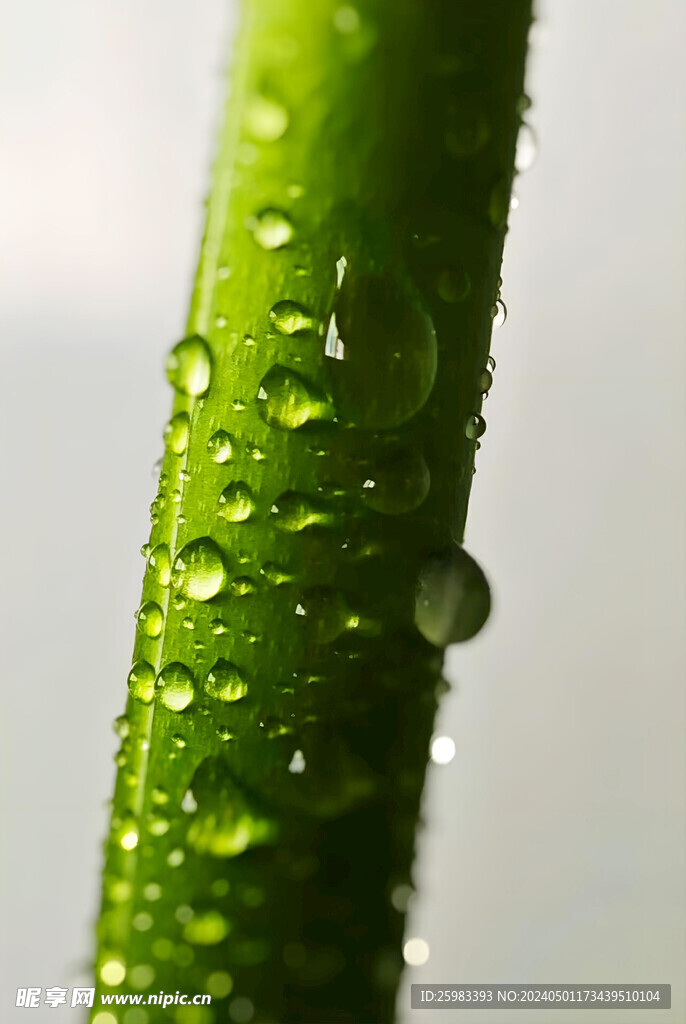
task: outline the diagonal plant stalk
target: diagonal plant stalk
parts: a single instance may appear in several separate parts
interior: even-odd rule
[[[487,616],[491,597],[483,573],[461,546],[484,395],[490,387],[489,345],[523,97],[523,67],[530,12],[528,0],[360,0],[354,7],[325,0],[244,0],[227,113],[214,173],[205,234],[186,338],[173,349],[167,366],[175,400],[152,522],[126,714],[116,724],[122,740],[98,929],[98,993],[92,1019],[104,1024],[124,1019],[124,1010],[99,1005],[100,994],[210,993],[213,1006],[149,1005],[131,1022],[389,1021],[402,962],[403,898],[411,879],[414,838],[445,644],[473,636]]]

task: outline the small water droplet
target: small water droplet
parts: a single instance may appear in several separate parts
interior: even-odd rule
[[[245,483],[241,481],[234,481],[224,488],[219,497],[219,508],[217,514],[229,522],[237,523],[246,521],[254,511],[255,504],[251,488]]]
[[[471,102],[467,103],[463,103],[451,105],[448,109],[446,118],[445,141],[446,148],[451,155],[458,159],[467,159],[473,157],[485,147],[490,137],[490,128],[485,113]]]
[[[182,455],[186,450],[188,442],[189,428],[189,418],[188,413],[184,411],[173,416],[167,425],[164,432],[164,439],[168,449],[177,455]]]
[[[281,430],[294,430],[311,421],[320,421],[333,419],[333,410],[326,398],[317,388],[294,371],[280,365],[276,364],[262,377],[257,396],[260,415],[267,424]]]
[[[223,464],[230,460],[232,456],[232,448],[234,440],[230,434],[224,430],[220,429],[213,433],[209,439],[207,445],[207,449],[214,461],[219,464]]]
[[[163,543],[157,545],[150,550],[148,557],[148,564],[151,570],[153,576],[160,586],[165,588],[169,586],[171,575],[171,561],[169,548],[167,544]]]
[[[125,715],[121,715],[114,720],[113,727],[116,734],[121,740],[126,739],[130,732],[130,725],[128,717]]]
[[[294,581],[295,577],[281,566],[274,562],[267,562],[262,567],[260,571],[265,577],[268,583],[273,586],[280,586]]]
[[[246,112],[246,128],[249,135],[257,142],[273,142],[282,137],[288,128],[289,120],[288,112],[284,106],[273,99],[258,94],[251,97],[248,102]]]
[[[328,362],[337,412],[360,427],[382,429],[396,426],[408,420],[422,408],[431,393],[436,373],[437,353],[436,336],[431,319],[408,288],[394,278],[369,275],[356,276],[347,272],[341,287],[334,312],[340,346]]]
[[[456,750],[455,742],[451,737],[445,736],[437,736],[432,739],[430,751],[430,757],[433,763],[440,765],[447,765],[453,760]]]
[[[151,664],[142,660],[135,662],[130,671],[127,682],[129,691],[134,699],[143,704],[150,704],[154,698],[155,670]]]
[[[292,240],[294,232],[291,221],[283,211],[275,208],[268,208],[261,211],[257,216],[250,218],[247,225],[251,231],[256,242],[265,250],[274,250],[284,247]]]
[[[218,700],[228,703],[233,703],[241,699],[246,695],[248,687],[247,683],[236,666],[227,660],[220,658],[209,672],[205,684],[205,692],[210,696]]]
[[[496,328],[503,326],[507,318],[507,309],[502,299],[498,298],[491,309],[491,315],[493,322],[493,327]]]
[[[206,393],[209,387],[211,374],[211,358],[209,348],[205,340],[198,335],[194,335],[179,342],[172,350],[167,361],[167,375],[170,382],[177,391],[188,396],[199,397]]]
[[[160,636],[164,623],[164,615],[160,606],[155,602],[150,601],[144,603],[140,608],[137,615],[137,619],[138,627],[143,634],[154,639]]]
[[[468,419],[465,426],[465,435],[471,440],[477,440],[486,432],[486,422],[484,418],[478,414],[474,413]]]
[[[301,774],[305,771],[306,763],[302,750],[297,749],[294,753],[288,766],[288,771],[292,774]]]
[[[443,301],[451,304],[463,301],[469,294],[471,290],[471,280],[464,269],[452,267],[440,271],[436,280],[436,289],[439,296]]]
[[[492,386],[493,378],[491,371],[488,369],[483,369],[479,377],[478,388],[483,397],[486,397]]]
[[[310,526],[332,526],[335,522],[335,516],[325,504],[298,492],[288,491],[278,497],[272,506],[270,514],[275,524],[279,529],[289,532],[298,532]]]
[[[403,447],[386,455],[375,464],[363,486],[363,497],[366,504],[375,511],[390,515],[397,515],[410,512],[419,507],[425,499],[430,489],[430,472],[421,453],[416,447]]]
[[[217,618],[210,621],[209,627],[214,635],[220,635],[226,632],[226,625],[222,619]]]
[[[269,311],[269,318],[278,332],[286,336],[298,335],[313,329],[316,323],[304,306],[287,298],[276,303]]]
[[[232,595],[236,597],[242,597],[250,595],[254,593],[256,589],[254,581],[249,576],[241,576],[234,579],[230,584],[229,589]]]
[[[228,935],[230,930],[229,923],[223,915],[217,910],[212,909],[196,915],[185,924],[184,931],[184,939],[194,945],[210,946],[218,944]]]
[[[410,966],[422,966],[429,960],[430,950],[428,943],[423,938],[410,938],[403,944],[403,957],[406,963]]]
[[[179,662],[172,662],[164,667],[160,672],[157,679],[156,688],[158,692],[158,700],[168,709],[175,712],[183,711],[193,700],[195,690],[194,677],[190,670],[183,664]]]
[[[537,141],[534,131],[528,123],[522,122],[517,137],[515,157],[515,167],[517,172],[521,173],[530,169],[535,162],[537,155]]]
[[[226,572],[220,548],[210,537],[201,537],[186,544],[177,555],[174,562],[172,578],[173,585],[186,597],[198,601],[208,601],[217,595],[226,585]]]
[[[480,630],[488,618],[491,604],[490,589],[484,573],[475,561],[462,547],[456,546],[448,555],[431,559],[423,568],[419,577],[415,609],[415,622],[422,635],[434,646],[443,647],[448,644],[468,640]]]

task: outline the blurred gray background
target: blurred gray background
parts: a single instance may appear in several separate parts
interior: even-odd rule
[[[438,733],[454,737],[458,751],[450,765],[431,767],[409,932],[430,944],[428,963],[408,969],[399,1005],[400,1024],[423,1024],[426,1013],[409,1010],[409,982],[672,982],[672,1012],[631,1011],[633,1024],[686,1023],[686,620],[684,599],[686,247],[686,7],[681,0],[541,0],[528,81],[540,151],[536,165],[518,180],[503,275],[509,318],[494,338],[495,386],[485,407],[488,429],[478,462],[466,541],[493,578],[497,607],[481,637],[448,655],[452,692],[442,707]],[[0,721],[0,790],[2,802],[0,1020],[24,1019],[14,1005],[17,987],[85,984],[116,743],[110,724],[123,706],[143,562],[137,552],[149,533],[147,511],[170,395],[161,367],[166,350],[182,334],[202,227],[202,204],[221,104],[223,56],[236,12],[230,0],[21,0],[3,0],[0,52],[1,374],[2,583],[0,617],[4,705]],[[512,1011],[506,1017],[514,1023],[624,1022],[626,1012]],[[464,1024],[503,1022],[502,1012],[443,1014]],[[43,1007],[31,1020],[75,1021],[78,1011]]]

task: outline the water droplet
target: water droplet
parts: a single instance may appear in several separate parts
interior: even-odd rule
[[[509,195],[508,182],[504,179],[500,179],[493,186],[490,193],[488,209],[488,216],[491,223],[494,228],[499,229],[503,228],[506,223],[509,206]]]
[[[180,662],[172,662],[164,667],[159,674],[156,685],[159,701],[168,709],[175,712],[183,711],[192,701],[194,696],[194,677],[188,668]]]
[[[114,720],[113,727],[116,734],[120,739],[124,739],[130,734],[130,725],[128,717],[125,715],[121,715]]]
[[[152,789],[151,796],[153,803],[161,806],[169,802],[169,796],[166,790],[158,786]]]
[[[221,429],[214,432],[208,441],[207,446],[208,451],[215,462],[219,464],[223,464],[230,460],[232,456],[232,446],[234,441],[230,434]]]
[[[271,507],[271,517],[278,528],[288,532],[298,532],[310,526],[332,526],[335,522],[335,516],[325,504],[298,492],[288,491],[279,496]]]
[[[455,303],[463,301],[469,294],[471,290],[471,281],[466,272],[460,268],[444,268],[438,275],[436,282],[436,289],[440,298],[447,303]]]
[[[295,579],[294,575],[290,573],[277,563],[273,562],[267,562],[262,567],[260,571],[265,577],[268,583],[273,586],[280,586],[291,582]]]
[[[434,646],[442,647],[448,644],[468,640],[480,630],[488,618],[491,604],[490,589],[484,573],[471,556],[461,547],[456,546],[448,556],[432,558],[424,567],[419,577],[415,609],[415,622],[422,635]]]
[[[217,514],[227,521],[236,523],[246,521],[251,515],[255,508],[255,504],[251,488],[245,483],[241,481],[234,481],[226,486],[219,496],[219,508]]]
[[[207,978],[205,984],[206,992],[216,999],[221,999],[229,995],[233,988],[233,978],[227,971],[213,971]]]
[[[123,981],[126,975],[126,967],[125,962],[122,958],[116,957],[112,957],[105,960],[101,965],[99,971],[100,978],[104,984],[114,987],[120,985]]]
[[[252,443],[248,443],[245,447],[245,453],[255,461],[260,462],[265,460],[264,452],[256,445]]]
[[[411,938],[404,943],[403,950],[403,957],[406,963],[411,966],[422,966],[429,960],[430,950],[428,943],[423,938]]]
[[[416,447],[405,447],[386,455],[375,464],[368,479],[363,486],[363,497],[366,504],[375,511],[386,514],[395,515],[410,512],[419,507],[425,499],[430,489],[430,473],[422,454]]]
[[[227,703],[233,703],[243,698],[247,692],[247,683],[236,666],[225,659],[219,659],[208,674],[205,686],[205,691],[209,696]]]
[[[471,102],[451,105],[447,112],[445,135],[445,142],[448,152],[457,159],[467,159],[473,157],[483,149],[490,139],[490,127],[484,112]]]
[[[301,305],[288,299],[277,302],[269,311],[269,318],[278,332],[286,336],[298,335],[313,329],[316,323],[306,309]]]
[[[211,358],[209,348],[205,340],[198,335],[194,335],[179,342],[172,350],[167,361],[167,375],[170,382],[177,391],[188,396],[199,397],[206,393],[209,387],[211,372]]]
[[[145,661],[140,660],[135,662],[130,671],[127,682],[129,691],[134,699],[144,704],[150,704],[154,696],[155,671],[152,665]]]
[[[478,387],[481,394],[485,397],[489,392],[493,382],[493,377],[491,371],[488,369],[484,369],[481,373],[479,377]]]
[[[164,439],[168,449],[177,455],[182,455],[186,450],[188,442],[189,428],[189,417],[187,412],[183,411],[174,415],[167,425],[164,432]]]
[[[296,608],[296,614],[305,617],[315,643],[322,644],[334,641],[348,629],[356,628],[360,618],[352,613],[343,595],[335,589],[324,586],[310,588],[304,593]]]
[[[391,903],[396,910],[401,913],[406,913],[414,897],[415,893],[413,887],[406,883],[401,883],[393,888],[391,895]]]
[[[154,836],[159,837],[167,833],[170,827],[170,821],[165,817],[161,815],[153,815],[148,822],[148,831]]]
[[[507,309],[502,299],[498,298],[491,310],[491,314],[493,321],[493,328],[500,328],[505,322],[507,318]]]
[[[228,935],[230,930],[229,923],[223,915],[217,910],[208,910],[191,918],[184,926],[184,939],[192,944],[197,945],[209,946],[218,944]]]
[[[294,232],[291,221],[283,211],[275,208],[269,208],[260,212],[256,217],[250,218],[247,225],[251,231],[256,242],[265,250],[274,250],[284,247],[292,240]]]
[[[243,597],[254,593],[256,589],[254,581],[249,576],[241,576],[235,578],[230,584],[229,589],[232,595],[236,597]]]
[[[184,596],[197,601],[208,601],[217,595],[226,585],[226,573],[220,548],[210,537],[202,537],[187,543],[175,557],[172,579],[173,584]]]
[[[294,753],[288,766],[288,771],[292,774],[301,774],[305,771],[306,763],[302,750],[297,749]]]
[[[288,112],[283,105],[274,100],[262,95],[254,95],[248,102],[246,112],[246,126],[248,134],[257,142],[273,142],[282,137],[288,128],[289,120]]]
[[[477,440],[486,432],[486,422],[484,418],[478,414],[474,413],[468,419],[465,426],[465,435],[471,440]]]
[[[138,627],[143,634],[153,639],[159,637],[162,631],[164,623],[164,616],[161,607],[155,602],[150,601],[144,603],[140,608],[137,615],[137,619]]]
[[[310,421],[330,420],[334,414],[330,404],[319,390],[294,371],[277,364],[268,371],[261,381],[257,396],[260,415],[267,424],[281,430],[295,430]]]
[[[222,619],[217,618],[210,621],[209,626],[213,634],[220,635],[226,632],[226,625]]]
[[[143,990],[150,987],[155,977],[155,973],[154,969],[151,965],[143,964],[133,966],[128,974],[128,979],[133,988],[139,990]],[[147,1021],[147,1015],[143,1017],[134,1018],[142,1024],[143,1021]],[[152,926],[152,917],[150,921],[148,928]],[[137,915],[138,919],[147,915]],[[127,1024],[129,1024],[129,1014],[127,1014]],[[142,931],[148,929],[138,929]]]
[[[187,844],[197,853],[222,858],[238,856],[250,847],[273,842],[277,835],[277,823],[266,816],[264,811],[252,801],[248,794],[234,782],[228,774],[223,759],[209,757],[201,763],[193,776],[191,787],[198,803],[198,809],[188,829]]]
[[[515,157],[515,167],[517,171],[521,173],[526,171],[532,167],[535,162],[537,155],[537,141],[534,131],[528,123],[523,122],[520,127],[517,138]]]
[[[396,279],[369,275],[357,276],[347,273],[342,284],[335,309],[335,315],[341,350],[337,347],[329,366],[337,412],[360,427],[382,429],[396,426],[411,418],[425,403],[432,389],[436,373],[437,343],[432,321],[413,294]]]
[[[455,742],[451,737],[445,736],[438,736],[433,738],[431,743],[430,756],[433,763],[440,765],[444,765],[448,764],[453,760],[456,750]]]
[[[335,11],[333,20],[335,29],[343,34],[351,34],[359,31],[361,23],[360,16],[357,10],[353,6],[345,4],[341,6]]]
[[[169,586],[171,575],[171,561],[169,548],[167,544],[163,543],[157,545],[150,550],[148,557],[148,564],[151,570],[153,576],[160,586],[165,588]]]

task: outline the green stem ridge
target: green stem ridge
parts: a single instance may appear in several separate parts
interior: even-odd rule
[[[149,544],[126,713],[116,724],[122,739],[98,930],[96,1022],[145,1023],[390,1021],[402,962],[403,894],[410,884],[415,832],[446,643],[471,637],[488,615],[489,593],[482,573],[461,546],[489,368],[487,363],[523,95],[523,67],[530,16],[529,0],[359,0],[355,7],[326,0],[244,0],[226,120],[216,164],[186,340],[173,349],[167,371],[176,391]],[[158,991],[212,994],[212,1006],[146,1006],[135,1011],[99,1006],[99,994]]]

